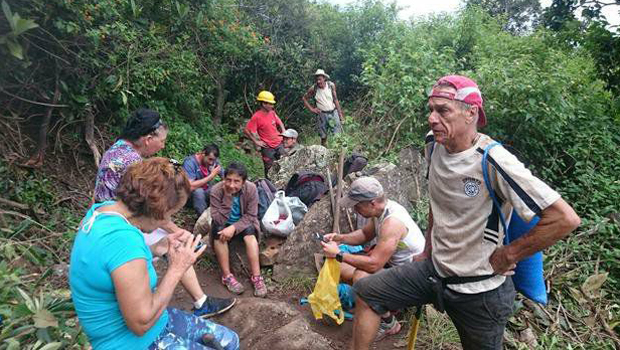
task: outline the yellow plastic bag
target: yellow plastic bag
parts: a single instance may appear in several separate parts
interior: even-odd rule
[[[339,326],[344,320],[344,315],[338,293],[338,286],[340,275],[340,263],[332,258],[327,259],[320,272],[312,294],[308,295],[308,302],[310,303],[315,319],[322,319],[324,314],[328,315],[336,321]],[[336,316],[335,310],[339,310],[338,316]]]

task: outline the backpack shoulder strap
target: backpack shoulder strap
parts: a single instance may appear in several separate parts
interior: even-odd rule
[[[488,172],[488,156],[490,149],[496,146],[501,145],[499,142],[493,142],[485,147],[483,154],[482,161],[482,169],[484,182],[487,189],[492,200],[494,205],[498,211],[501,223],[504,230],[504,234],[506,235],[508,234],[507,227],[504,215],[501,211],[501,207],[497,198],[494,190],[491,184]]]
[[[430,147],[429,154],[427,162],[428,166],[427,165],[427,170],[426,179],[428,180],[429,178],[431,161],[433,152],[434,151],[435,143],[434,138],[431,142],[430,140]]]

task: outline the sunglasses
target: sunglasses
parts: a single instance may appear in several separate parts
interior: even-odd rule
[[[160,127],[165,124],[162,122],[160,118],[150,129],[149,133],[153,133],[155,131]]]
[[[170,157],[169,162],[174,168],[176,172],[177,171],[182,168],[183,164],[177,160]]]

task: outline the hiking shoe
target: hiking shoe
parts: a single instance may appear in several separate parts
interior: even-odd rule
[[[265,297],[267,294],[267,289],[263,278],[260,274],[259,276],[253,276],[251,277],[251,281],[254,287],[254,296],[259,297]]]
[[[399,333],[401,329],[401,325],[400,324],[396,319],[395,317],[392,317],[392,321],[388,323],[387,323],[382,320],[380,324],[380,325],[375,341],[379,341],[387,337],[388,336],[393,335]]]
[[[229,274],[228,276],[222,277],[222,283],[226,286],[229,291],[235,294],[242,294],[245,290],[244,286],[239,282],[236,279],[233,274]]]
[[[236,298],[220,298],[208,296],[206,300],[201,307],[197,309],[195,307],[193,310],[193,314],[198,317],[206,318],[226,312],[234,306],[236,302]]]

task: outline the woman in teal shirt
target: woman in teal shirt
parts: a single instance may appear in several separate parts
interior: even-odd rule
[[[237,350],[239,346],[238,336],[232,331],[222,326],[181,311],[167,307],[176,286],[185,272],[204,251],[205,247],[195,251],[201,237],[182,233],[169,235],[168,269],[158,286],[152,262],[152,254],[140,232],[149,232],[169,221],[171,216],[182,208],[190,194],[190,185],[184,172],[164,158],[152,158],[130,166],[123,177],[117,190],[118,201],[98,203],[93,206],[82,221],[72,249],[69,275],[73,301],[81,324],[94,349],[209,349],[217,345],[205,343],[203,336],[227,350]]]

